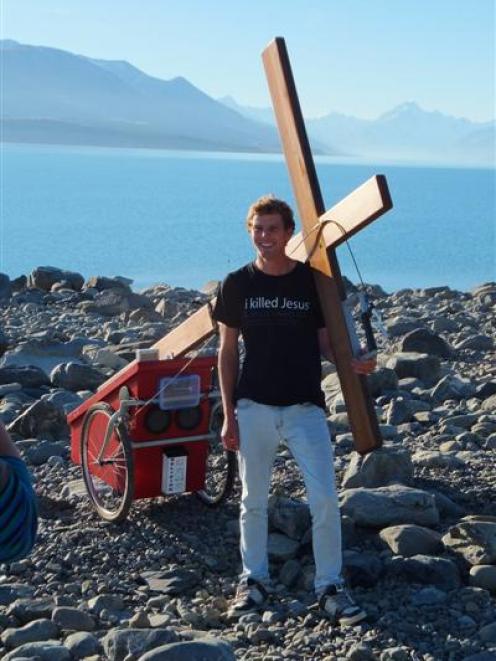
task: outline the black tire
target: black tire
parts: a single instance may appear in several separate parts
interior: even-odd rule
[[[207,507],[217,507],[231,494],[236,475],[236,452],[228,451],[223,447],[220,434],[223,422],[222,409],[220,404],[216,404],[212,409],[209,432],[216,435],[209,440],[210,446],[206,464],[205,485],[203,489],[194,493]]]
[[[110,405],[103,403],[99,403],[92,406],[87,412],[84,418],[80,444],[83,477],[90,500],[100,517],[108,521],[117,522],[124,520],[128,513],[133,499],[134,489],[134,468],[131,446],[125,430],[116,426],[107,446],[105,454],[98,463],[97,460],[111,416],[114,412]]]

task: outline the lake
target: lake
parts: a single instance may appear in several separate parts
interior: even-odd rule
[[[218,279],[252,259],[251,245],[243,224],[247,208],[260,195],[271,192],[295,205],[283,156],[58,146],[9,144],[1,147],[0,270],[12,277],[28,273],[37,266],[48,265],[78,271],[86,277],[93,275],[122,275],[133,279],[136,290],[157,282],[198,289],[209,280]],[[388,163],[364,163],[322,157],[315,160],[327,209],[374,174],[385,174],[395,207],[357,235],[350,242],[364,280],[391,291],[407,287],[448,286],[462,291],[496,278],[495,211],[495,169],[442,167]],[[355,283],[358,278],[345,245],[337,250],[343,273]]]

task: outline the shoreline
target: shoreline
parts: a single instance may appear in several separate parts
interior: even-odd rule
[[[39,267],[22,282],[0,279],[0,413],[34,477],[40,508],[39,540],[29,558],[0,567],[0,655],[7,660],[43,651],[43,658],[88,658],[98,661],[145,657],[173,642],[186,659],[202,643],[208,646],[213,659],[272,660],[331,659],[425,661],[485,661],[496,653],[496,283],[488,283],[468,293],[444,287],[384,293],[378,286],[369,286],[369,294],[388,328],[388,340],[379,336],[378,370],[367,379],[384,443],[382,448],[362,457],[356,454],[338,379],[331,363],[323,363],[323,388],[333,444],[342,518],[344,570],[357,602],[370,614],[366,623],[336,630],[315,611],[312,587],[314,572],[310,542],[310,517],[303,482],[284,443],[278,450],[268,515],[270,567],[275,589],[266,610],[233,621],[226,615],[239,575],[239,489],[217,510],[205,508],[192,494],[134,501],[128,519],[121,525],[103,523],[93,511],[81,482],[81,470],[69,457],[70,441],[66,415],[93,394],[99,385],[134,359],[136,349],[148,347],[209,300],[208,294],[159,284],[136,294],[126,279],[96,276],[87,280],[77,273]]]

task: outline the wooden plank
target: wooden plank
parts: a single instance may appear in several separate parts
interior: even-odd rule
[[[344,297],[344,290],[338,262],[332,250],[328,255],[322,235],[314,249],[312,234],[325,209],[298,99],[284,40],[277,37],[264,51],[262,56],[284,151],[303,228],[307,253],[311,254],[310,264],[317,272],[314,276],[330,340],[336,359],[336,365],[341,384],[356,449],[363,454],[381,446],[382,440],[372,401],[367,389],[365,377],[355,374],[351,366],[353,354],[341,302]]]
[[[385,178],[381,174],[372,177],[325,213],[319,217],[319,223],[326,223],[322,230],[322,237],[326,248],[335,248],[347,239],[354,235],[392,207],[391,199]],[[304,262],[308,259],[307,245],[310,244],[310,249],[314,244],[317,234],[317,229],[309,236],[309,240],[306,245],[303,240],[301,232],[292,237],[287,246],[286,253],[294,259]]]
[[[215,302],[215,298],[208,304],[203,306],[152,346],[153,349],[157,349],[159,353],[159,359],[164,359],[181,356],[198,346],[216,331],[216,325],[211,316],[211,309]]]

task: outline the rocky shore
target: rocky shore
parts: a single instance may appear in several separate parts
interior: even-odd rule
[[[329,425],[335,438],[335,465],[340,491],[346,574],[357,601],[369,612],[368,622],[349,628],[333,628],[315,609],[309,515],[301,480],[289,452],[282,446],[277,458],[271,496],[269,550],[275,590],[267,610],[231,622],[226,613],[238,572],[238,489],[218,510],[207,509],[192,495],[136,501],[125,524],[103,523],[92,510],[80,481],[81,469],[70,462],[67,415],[109,377],[133,359],[136,349],[148,347],[209,300],[208,294],[160,285],[135,294],[126,278],[90,277],[44,266],[13,281],[0,273],[0,412],[34,476],[40,507],[39,540],[30,558],[0,566],[0,658],[57,661],[76,659],[125,661],[263,659],[337,659],[395,661],[488,661],[496,658],[496,283],[488,283],[466,293],[444,287],[386,293],[377,286],[368,286],[370,296],[383,317],[390,339],[382,340],[378,370],[368,378],[384,440],[383,448],[362,458],[355,453],[338,381],[331,365],[323,365]]]

